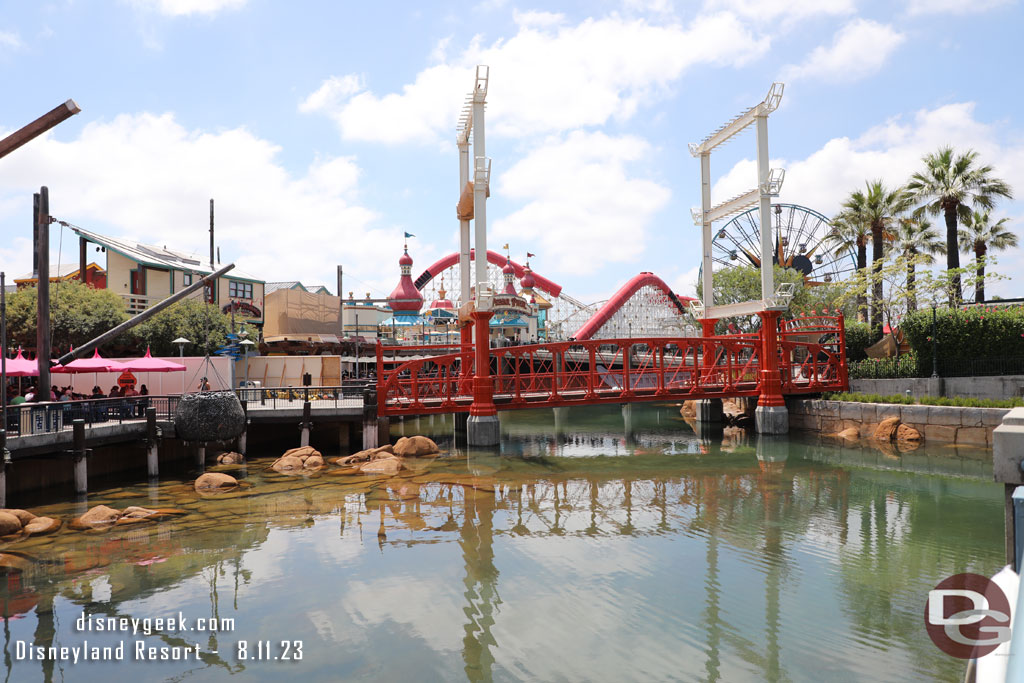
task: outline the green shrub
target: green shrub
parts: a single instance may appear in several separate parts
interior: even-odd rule
[[[997,356],[1004,358],[1024,357],[1024,306],[998,307],[977,306],[964,309],[943,308],[936,311],[935,332],[935,343],[938,359],[982,359]],[[917,358],[919,373],[931,373],[933,344],[932,309],[926,308],[905,316],[899,325]]]
[[[859,361],[863,360],[867,357],[865,351],[866,348],[871,345],[871,333],[870,326],[866,323],[849,320],[845,323],[846,352],[848,362]]]
[[[869,358],[859,361],[848,363],[849,379],[873,378],[910,378],[918,376],[919,365],[915,352],[910,352],[897,357],[882,359],[875,359]]]

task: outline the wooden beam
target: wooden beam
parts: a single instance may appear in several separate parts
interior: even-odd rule
[[[70,99],[64,103],[13,133],[0,141],[0,159],[73,115],[79,113],[80,109],[74,101]]]

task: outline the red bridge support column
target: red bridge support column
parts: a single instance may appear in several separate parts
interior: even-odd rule
[[[475,372],[473,382],[473,402],[470,408],[470,415],[467,422],[467,444],[471,446],[497,446],[500,441],[500,427],[496,409],[493,400],[493,382],[490,372],[489,345],[489,321],[493,314],[489,311],[474,311],[471,315],[474,322],[475,332]]]
[[[696,422],[710,425],[720,425],[723,421],[723,407],[721,399],[714,398],[712,399],[698,399],[696,403]],[[715,362],[713,344],[705,343],[702,347],[702,364],[706,367],[701,372],[702,377],[710,377]],[[718,320],[705,318],[701,322],[703,338],[715,336],[715,327]]]
[[[758,399],[758,405],[755,411],[755,422],[758,433],[765,434],[786,434],[789,428],[788,413],[781,391],[780,347],[778,333],[780,311],[765,311],[759,314],[762,321],[761,329],[760,372],[760,393]]]

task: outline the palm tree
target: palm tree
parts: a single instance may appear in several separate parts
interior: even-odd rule
[[[888,189],[881,180],[866,181],[866,191],[854,191],[843,205],[843,211],[849,214],[852,220],[869,228],[872,240],[872,267],[874,274],[872,289],[872,303],[870,320],[871,328],[879,336],[882,328],[882,308],[881,303],[884,295],[883,284],[880,274],[884,258],[884,241],[892,238],[891,226],[896,221],[895,217],[908,206],[904,194],[901,189]]]
[[[866,248],[870,233],[869,227],[860,222],[852,215],[844,211],[836,215],[831,222],[832,229],[826,237],[827,246],[836,258],[845,257],[851,250],[856,252],[857,272],[863,272],[867,267],[867,255]],[[860,291],[856,297],[857,318],[861,323],[865,321],[867,306],[866,292]]]
[[[945,253],[945,246],[938,232],[927,219],[902,218],[897,224],[893,249],[907,258],[907,278],[906,282],[907,314],[917,309],[915,286],[917,264],[930,264],[934,262],[934,254],[940,254]]]
[[[951,272],[960,268],[958,242],[958,221],[970,217],[969,203],[984,210],[991,210],[997,197],[1012,199],[1012,190],[1006,182],[993,176],[993,167],[977,165],[977,153],[972,150],[957,155],[952,147],[947,146],[923,157],[925,170],[914,174],[906,188],[913,202],[922,204],[917,213],[945,216],[947,268]],[[962,302],[962,288],[959,274],[954,274],[952,289],[950,293],[950,306]]]
[[[959,248],[965,252],[974,252],[977,265],[977,282],[975,294],[975,303],[982,303],[985,299],[984,285],[985,271],[985,263],[984,258],[990,248],[994,250],[1004,250],[1018,245],[1018,238],[1016,234],[1004,227],[1010,219],[1004,218],[993,224],[990,223],[989,211],[975,211],[963,221],[964,229],[959,230]]]

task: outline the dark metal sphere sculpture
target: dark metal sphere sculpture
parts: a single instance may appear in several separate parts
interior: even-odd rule
[[[183,395],[178,404],[173,418],[177,437],[186,441],[203,443],[225,441],[236,438],[242,434],[245,429],[245,414],[237,397],[232,391],[209,391]]]

